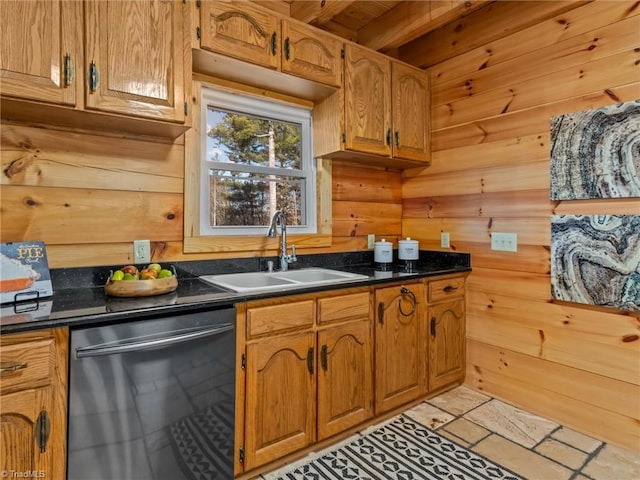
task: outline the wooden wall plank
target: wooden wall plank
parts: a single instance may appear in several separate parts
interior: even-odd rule
[[[333,213],[333,236],[358,236],[373,233],[377,235],[401,235],[401,204],[378,203],[368,202],[335,202]]]
[[[0,153],[1,168],[4,173],[1,177],[2,185],[24,185],[57,187],[61,185],[72,188],[101,189],[177,193],[183,193],[184,163],[184,146],[131,140],[119,140],[97,135],[88,135],[37,128],[3,125],[0,130],[2,149]]]
[[[439,65],[434,71],[434,84],[432,88],[432,105],[440,105],[443,98],[448,102],[469,95],[519,82],[540,76],[544,73],[556,71],[583,64],[634,48],[638,45],[637,31],[640,25],[640,19],[636,16],[631,16],[617,23],[601,25],[587,31],[575,32],[573,22],[568,29],[559,21],[547,22],[549,26],[566,39],[553,44],[554,35],[545,35],[542,24],[523,31],[490,47],[490,55],[485,48],[481,50],[486,61],[478,68],[474,68],[473,64],[456,59],[456,74],[451,70],[453,61]],[[595,2],[582,8],[571,11],[567,15],[577,14],[587,9],[600,10],[607,14],[615,10],[601,2]],[[523,44],[535,44],[538,48],[521,55]],[[594,19],[583,15],[581,19],[588,20],[589,25],[594,26]],[[446,71],[450,78],[446,79],[437,73]],[[624,5],[618,1],[616,11]],[[462,57],[471,57],[471,52]],[[568,36],[569,32],[576,36]]]
[[[357,165],[334,161],[333,166],[334,180],[333,191],[333,200],[337,202],[344,201],[378,202],[402,203],[402,176],[401,172],[377,168],[363,168]]]
[[[546,2],[526,1],[510,2],[498,1],[490,4],[472,13],[466,17],[435,30],[400,48],[400,59],[406,62],[422,68],[437,64],[443,61],[511,34],[578,7],[586,3],[580,1]],[[485,21],[490,18],[490,22]]]
[[[455,100],[432,108],[432,123],[435,130],[473,121],[478,119],[503,115],[508,112],[522,110],[546,103],[550,103],[584,95],[600,90],[611,89],[637,82],[640,69],[640,51],[629,50],[581,65],[549,73],[544,76],[524,81],[459,100]]]
[[[547,301],[550,296],[550,282],[549,275],[529,272],[517,272],[501,270],[490,268],[474,267],[473,271],[469,276],[467,280],[467,287],[474,291],[502,295],[508,292],[510,297],[514,298],[543,301]]]
[[[640,419],[640,402],[636,399],[640,398],[640,389],[635,385],[577,369],[503,349],[469,340],[467,344],[470,365],[480,368],[480,375],[487,370],[499,373],[508,379],[521,380],[532,385],[543,384],[548,393],[559,394],[609,411],[613,401],[615,411],[632,419]],[[611,391],[617,392],[616,398],[611,398]]]
[[[617,399],[612,398],[623,383],[619,382],[611,385],[613,389],[609,392],[609,404],[603,408],[587,402],[585,398],[578,399],[548,390],[545,383],[535,382],[527,377],[514,378],[506,376],[500,371],[468,363],[466,384],[528,411],[537,412],[543,416],[581,432],[637,452],[637,419],[622,414],[612,409],[617,407]],[[552,371],[554,366],[551,361],[543,364],[546,371]],[[474,354],[472,346],[470,354]],[[579,372],[579,369],[570,370]]]
[[[0,241],[41,240],[48,244],[72,244],[122,242],[143,238],[153,240],[169,241],[182,239],[182,194],[80,189],[67,189],[49,187],[3,186],[2,199],[2,227],[0,234]]]
[[[577,97],[550,104],[539,105],[531,109],[508,113],[497,117],[485,118],[466,124],[432,132],[432,148],[435,153],[444,150],[489,142],[493,142],[525,136],[549,130],[551,117],[556,115],[602,107],[614,103],[630,101],[640,98],[640,82],[635,82],[628,85],[614,88],[601,90]]]
[[[548,160],[543,162],[529,162],[518,165],[514,165],[491,168],[480,169],[429,176],[406,177],[403,186],[403,198],[409,199],[423,196],[427,193],[432,196],[467,194],[490,192],[537,190],[548,188],[550,181],[548,166]],[[429,169],[425,169],[427,174]]]

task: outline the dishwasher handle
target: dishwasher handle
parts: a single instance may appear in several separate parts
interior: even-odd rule
[[[220,334],[234,329],[234,323],[227,323],[212,328],[210,327],[200,329],[177,335],[133,342],[112,343],[76,348],[76,357],[80,358],[120,354],[136,351],[140,351],[167,347],[175,344]]]

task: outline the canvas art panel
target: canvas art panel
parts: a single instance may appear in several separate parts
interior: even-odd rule
[[[632,311],[640,311],[640,215],[561,215],[552,217],[551,234],[551,279],[552,295],[554,299],[615,308]]]
[[[640,197],[640,99],[633,101],[600,108],[552,117],[551,122],[551,200],[565,200],[603,198],[621,198]]]

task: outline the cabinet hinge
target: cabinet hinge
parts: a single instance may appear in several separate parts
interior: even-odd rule
[[[196,7],[199,8],[201,7],[201,0],[196,0]]]
[[[241,367],[243,370],[246,369],[246,355],[244,354],[242,354],[241,361]]]
[[[245,458],[245,451],[244,447],[240,447],[239,452],[239,462],[240,464],[244,464]]]
[[[197,39],[201,39],[201,30],[199,26],[197,27],[196,28],[196,35]]]
[[[437,321],[435,317],[432,317],[430,323],[430,332],[432,337],[435,338],[436,334],[436,323]]]
[[[188,103],[186,102],[184,102],[184,115],[187,116],[188,114]]]
[[[35,427],[35,433],[37,442],[41,453],[45,453],[50,433],[51,426],[49,418],[47,412],[44,410],[40,412],[40,413],[37,419]]]
[[[345,54],[345,49],[341,49],[341,59],[345,59],[346,53]]]
[[[64,86],[71,86],[73,77],[73,66],[71,56],[68,52],[64,57]]]
[[[342,142],[345,143],[346,143],[346,133],[342,133]]]

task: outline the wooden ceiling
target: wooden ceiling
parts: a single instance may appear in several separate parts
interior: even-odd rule
[[[254,0],[254,3],[261,4],[278,12],[368,47],[397,57],[400,47],[444,25],[469,14],[492,2],[485,0],[381,1],[375,0],[354,1],[344,0],[298,0],[262,1]]]
[[[554,18],[593,0],[434,0],[412,1],[344,0],[253,0],[253,3],[259,4],[277,12],[328,31],[421,68],[431,67],[447,59],[481,46],[545,20]],[[431,47],[438,44],[437,49]],[[559,22],[565,21],[560,17]]]

